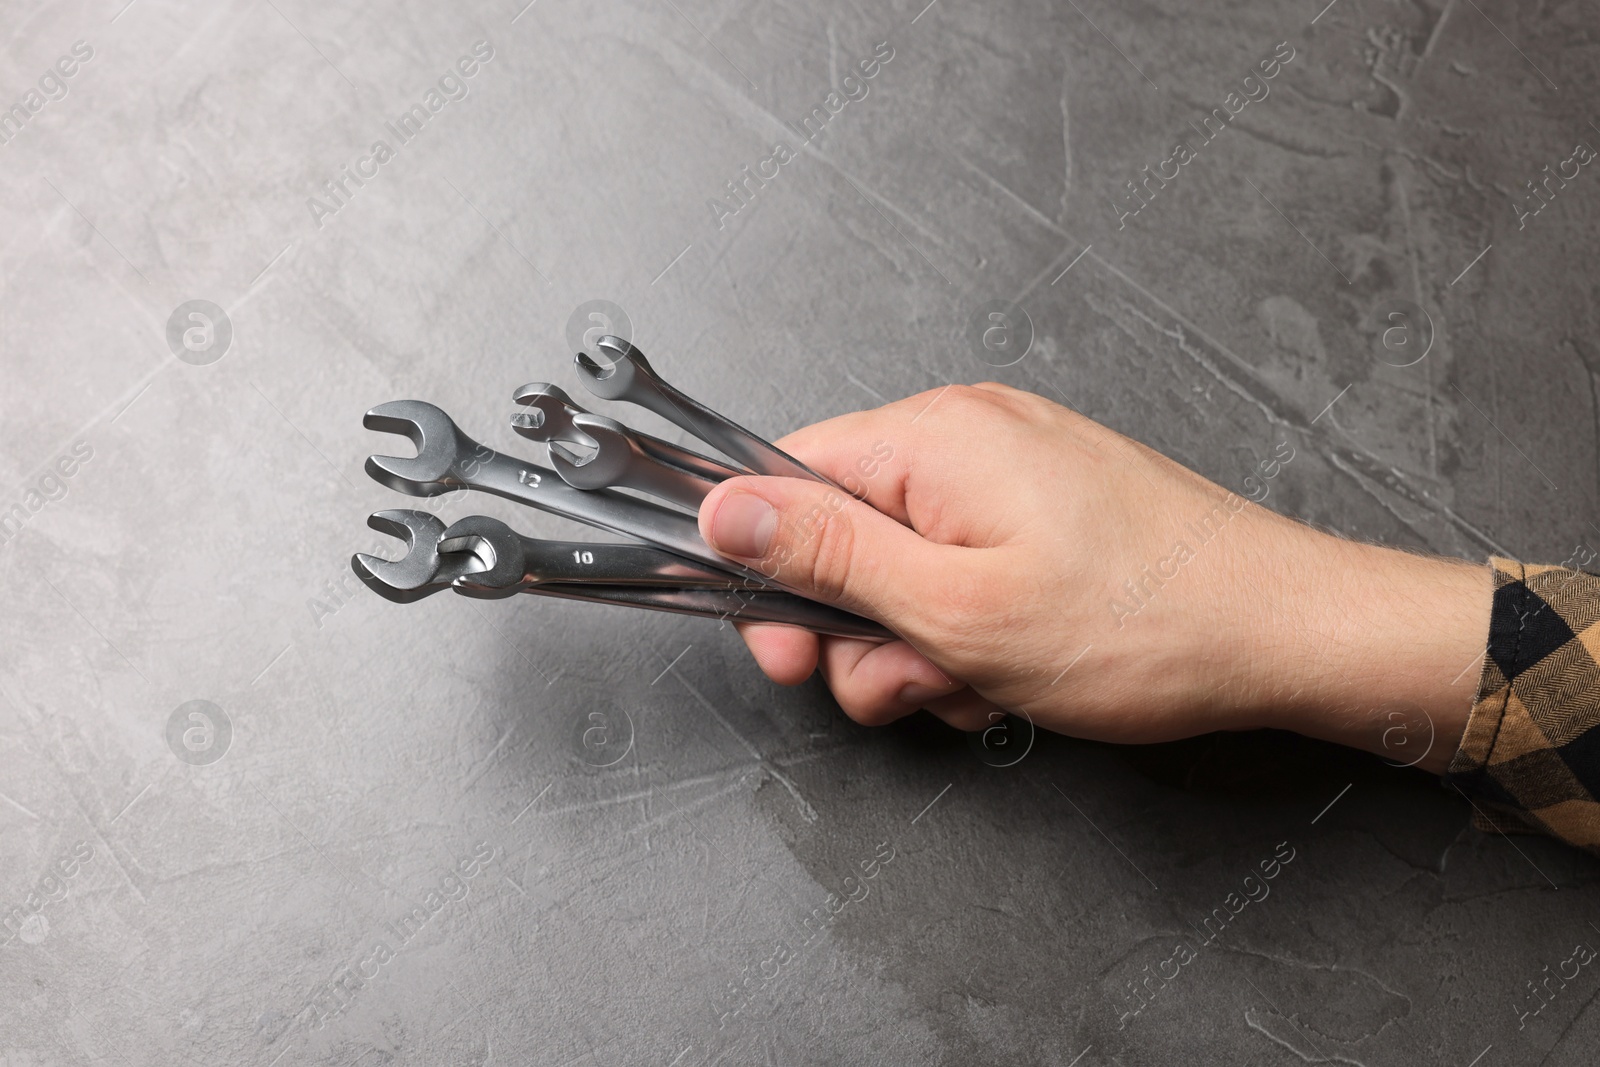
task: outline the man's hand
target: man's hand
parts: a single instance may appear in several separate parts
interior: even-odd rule
[[[1342,540],[1267,511],[1131,440],[1033,394],[989,383],[950,387],[805,428],[777,444],[862,499],[816,483],[786,478],[735,477],[711,492],[699,512],[702,535],[720,552],[805,595],[882,621],[906,639],[886,645],[815,635],[785,625],[741,624],[741,632],[763,670],[776,682],[798,685],[819,667],[843,710],[862,723],[886,723],[923,707],[961,729],[985,728],[997,709],[1023,712],[1044,729],[1115,742],[1156,742],[1219,729],[1283,728],[1388,754],[1397,761],[1440,771],[1454,752],[1472,702],[1485,643],[1491,592],[1488,568]]]

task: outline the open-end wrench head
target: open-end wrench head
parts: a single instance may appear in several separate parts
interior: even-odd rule
[[[550,443],[550,463],[564,481],[575,488],[590,490],[612,487],[620,484],[633,460],[633,447],[624,428],[613,419],[589,413],[574,416],[573,426],[595,445],[591,453],[581,457],[559,443]]]
[[[356,553],[351,560],[352,571],[368,588],[388,600],[398,603],[411,603],[446,588],[449,582],[439,581],[441,560],[438,547],[445,530],[443,522],[430,513],[412,510],[384,510],[368,516],[368,527],[406,541],[407,553],[399,560],[390,560],[364,553]]]
[[[612,335],[604,335],[596,343],[596,348],[608,364],[602,364],[586,353],[577,353],[575,357],[579,372],[587,388],[597,396],[609,400],[625,399],[635,386],[636,379],[655,379],[655,373],[639,350],[623,338]]]
[[[442,531],[438,549],[446,558],[457,557],[461,562],[451,583],[459,594],[482,599],[499,599],[512,596],[522,591],[526,571],[522,538],[506,524],[490,517],[480,515],[463,518]]]
[[[586,413],[560,388],[549,383],[535,382],[521,387],[513,394],[515,402],[523,408],[511,416],[511,423],[515,432],[526,438],[544,443],[559,441],[590,447],[594,443],[572,424],[575,417]]]
[[[369,455],[364,469],[374,480],[392,489],[409,495],[426,497],[449,492],[460,486],[450,477],[463,435],[448,414],[432,404],[414,400],[402,400],[382,404],[369,410],[363,418],[363,425],[369,429],[406,436],[414,445],[418,453],[413,457]]]

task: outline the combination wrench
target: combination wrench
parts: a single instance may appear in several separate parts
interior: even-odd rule
[[[540,556],[540,543],[524,537],[500,521],[484,516],[471,516],[444,530],[437,545],[440,555],[472,554],[482,567],[456,576],[451,583],[459,594],[485,599],[501,599],[522,592],[536,592],[549,596],[627,605],[746,622],[769,622],[799,626],[819,633],[887,641],[895,636],[880,624],[833,607],[780,591],[744,591],[723,583],[721,588],[711,586],[660,588],[630,585],[633,576],[620,570],[590,578],[591,585],[540,572],[540,560],[529,556],[530,547]],[[577,573],[563,566],[560,575]],[[589,574],[600,574],[597,566]]]
[[[698,510],[706,495],[722,479],[711,479],[661,461],[649,455],[622,424],[600,415],[582,413],[573,417],[572,426],[593,441],[593,449],[587,456],[580,456],[558,440],[548,443],[551,465],[566,483],[580,489],[628,488],[655,496],[694,511]]]
[[[592,414],[578,405],[560,388],[549,383],[535,382],[521,387],[514,392],[514,400],[525,409],[512,414],[511,425],[520,436],[542,443],[560,442],[590,448],[596,442],[575,423],[580,416]],[[733,476],[751,472],[614,422],[629,438],[630,444],[652,459],[711,481],[720,481]]]
[[[522,592],[521,587],[562,583],[591,585],[737,589],[744,581],[721,570],[645,545],[551,541],[524,536],[498,520],[482,515],[462,518],[441,533],[438,552],[449,555],[472,553],[483,565],[468,576],[458,575],[457,589],[470,584]]]
[[[694,516],[610,490],[580,490],[568,485],[550,469],[502,454],[469,438],[442,409],[422,401],[406,400],[382,404],[368,411],[362,420],[366,428],[406,436],[417,449],[416,457],[369,456],[364,466],[369,476],[385,486],[413,496],[428,497],[464,489],[486,492],[637,540],[643,540],[744,579],[753,587],[771,587],[760,574],[717,555],[702,539]]]
[[[590,391],[603,399],[629,402],[656,413],[759,475],[801,478],[831,485],[835,484],[770,443],[676,389],[660,377],[637,348],[620,337],[605,334],[595,345],[612,363],[604,367],[583,351],[575,355],[579,373]]]
[[[467,517],[448,528],[433,514],[412,510],[388,510],[370,515],[368,526],[406,541],[407,553],[397,561],[360,553],[352,557],[352,568],[361,581],[380,596],[397,603],[411,603],[448,588],[474,598],[499,599],[521,593],[736,621],[780,623],[805,627],[815,632],[882,641],[894,636],[880,625],[831,607],[780,592],[744,592],[727,586],[728,576],[695,571],[692,565],[643,546],[589,545],[595,563],[575,570],[565,565],[566,544],[527,539],[499,521],[483,516]],[[675,585],[587,583],[567,577],[593,578],[601,573],[633,582],[672,581]],[[600,572],[603,549],[624,550],[605,557],[609,570]],[[653,552],[662,559],[650,560],[638,554]],[[721,580],[721,588],[708,583]]]

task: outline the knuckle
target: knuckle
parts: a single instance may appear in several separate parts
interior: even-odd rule
[[[991,410],[1016,418],[1027,420],[1037,419],[1046,414],[1058,410],[1070,413],[1071,409],[1062,407],[1040,395],[997,382],[983,382],[974,387],[981,391],[990,405]]]
[[[923,424],[930,424],[930,432],[936,436],[943,436],[953,431],[965,434],[971,432],[975,424],[981,425],[989,423],[1009,410],[1007,402],[989,389],[963,384],[951,384],[938,391],[926,406],[928,417]]]
[[[954,384],[949,387],[945,395],[945,401],[954,409],[968,411],[992,406],[993,396],[987,390],[966,384]]]
[[[991,398],[996,397],[1012,399],[1025,395],[1021,391],[1003,383],[995,381],[985,381],[973,384],[973,389],[989,394]]]
[[[808,564],[811,588],[826,599],[837,600],[854,591],[860,562],[857,558],[857,537],[852,522],[841,512],[829,512],[825,508],[812,533]]]

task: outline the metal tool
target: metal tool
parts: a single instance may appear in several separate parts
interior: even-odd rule
[[[432,513],[409,509],[380,511],[368,517],[369,527],[405,540],[409,551],[397,561],[359,552],[351,558],[354,573],[379,595],[398,603],[414,602],[468,578],[486,590],[499,588],[507,596],[536,586],[565,583],[595,586],[734,589],[743,586],[740,578],[650,546],[640,545],[549,541],[525,537],[498,520],[485,516],[469,516],[447,527]]]
[[[572,426],[590,438],[595,447],[586,455],[580,456],[558,441],[548,443],[551,465],[566,483],[579,489],[627,488],[650,494],[694,511],[698,510],[706,495],[722,479],[710,479],[658,460],[646,453],[625,426],[611,419],[588,412],[573,416]]]
[[[362,420],[367,428],[407,436],[417,448],[416,457],[369,456],[364,469],[378,482],[407,495],[429,497],[463,489],[484,491],[631,538],[648,542],[747,580],[753,586],[771,586],[760,574],[717,555],[701,538],[694,516],[606,489],[585,491],[568,485],[550,469],[499,453],[470,439],[442,409],[422,401],[406,400],[382,404],[368,411]]]
[[[779,623],[798,626],[821,633],[882,641],[893,640],[895,635],[879,624],[828,605],[783,592],[742,590],[731,588],[658,588],[617,583],[589,584],[545,577],[537,573],[538,564],[528,558],[529,540],[492,517],[473,516],[448,527],[436,546],[441,556],[470,555],[475,556],[480,568],[458,573],[451,583],[460,594],[486,599],[501,599],[523,591],[561,598],[616,604],[734,621]],[[540,543],[530,542],[537,553]],[[621,577],[621,570],[612,572],[612,576]]]
[[[458,590],[470,585],[505,589],[505,595],[521,591],[521,587],[559,583],[730,589],[743,587],[744,580],[719,570],[646,545],[551,541],[526,537],[497,519],[479,515],[463,518],[442,531],[438,540],[439,552],[449,555],[473,553],[483,566],[471,572],[459,572]]]
[[[612,364],[604,367],[582,351],[575,356],[581,377],[590,391],[604,399],[625,401],[648,409],[721,451],[756,474],[801,478],[831,484],[835,484],[782,450],[676,389],[662,379],[636,347],[620,337],[605,335],[595,345]]]
[[[617,586],[587,586],[574,583],[558,583],[547,586],[533,587],[522,591],[555,598],[608,604],[716,619],[723,621],[791,625],[822,634],[867,640],[881,643],[897,639],[893,633],[875,623],[820,603],[783,593],[693,588],[684,589]],[[467,595],[477,595],[458,580],[456,590]]]
[[[526,409],[512,414],[511,422],[514,430],[523,437],[543,443],[560,442],[591,448],[596,442],[575,424],[576,417],[591,414],[578,405],[559,387],[546,383],[535,382],[521,387],[514,392],[514,400]],[[658,461],[714,481],[751,472],[616,423],[640,451]]]
[[[737,621],[782,623],[803,626],[818,632],[877,640],[892,640],[890,632],[866,619],[788,594],[762,591],[747,592],[729,588],[659,586],[636,584],[594,584],[566,580],[565,575],[579,573],[558,566],[559,578],[539,571],[539,563],[529,564],[530,555],[539,556],[560,543],[532,541],[487,516],[469,517],[448,528],[433,514],[412,510],[390,510],[369,516],[369,526],[407,541],[406,556],[393,561],[362,553],[352,556],[352,569],[368,588],[394,602],[411,603],[451,587],[463,595],[496,600],[523,592],[559,598],[612,604]],[[642,546],[592,545],[588,551],[611,548],[652,552]],[[647,565],[634,571],[636,576],[667,578]],[[630,569],[622,566],[608,573],[621,576]]]

